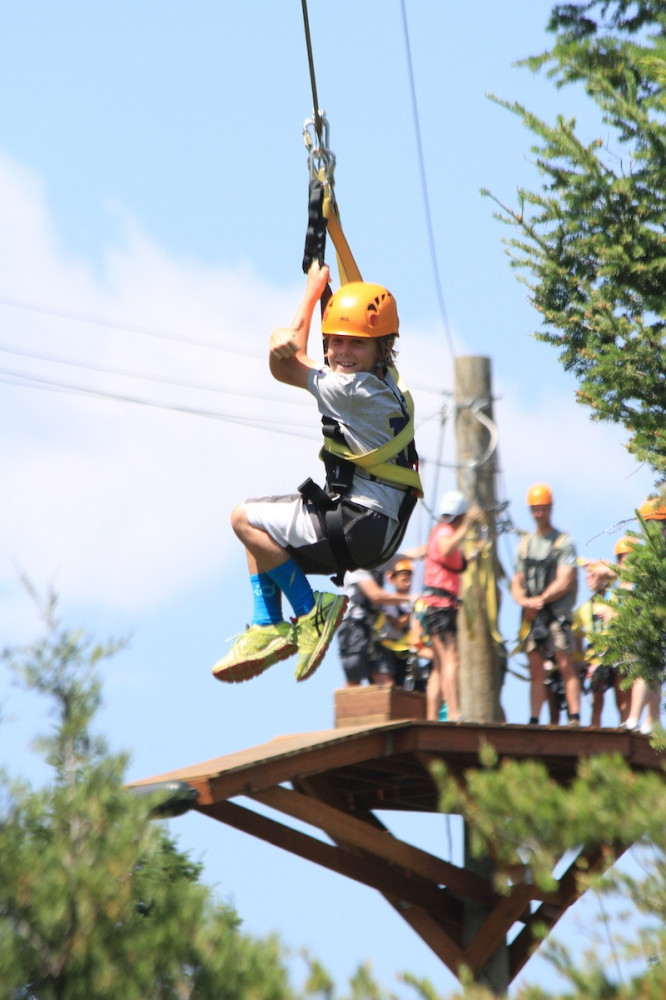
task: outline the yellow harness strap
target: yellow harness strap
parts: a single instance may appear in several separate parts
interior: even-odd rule
[[[497,646],[503,646],[504,640],[499,630],[498,617],[497,580],[491,546],[489,542],[485,542],[478,552],[476,559],[469,561],[463,577],[464,584],[463,589],[464,593],[474,592],[474,606],[483,608],[488,632]],[[472,601],[463,601],[468,628],[473,632],[474,617],[471,606]]]
[[[326,169],[322,167],[318,173],[318,177],[324,185],[325,191],[322,209],[322,213],[327,222],[327,229],[336,250],[336,256],[341,285],[363,280],[361,274],[342,229],[337,204],[332,195],[332,191],[326,176]]]
[[[397,384],[404,397],[409,418],[405,427],[395,437],[380,447],[362,454],[353,453],[343,444],[329,438],[325,439],[323,449],[347,461],[353,462],[369,474],[393,484],[414,489],[420,498],[424,495],[420,477],[417,470],[399,466],[389,461],[406,448],[414,438],[414,404],[410,393],[404,387],[395,369],[389,369],[397,378]]]

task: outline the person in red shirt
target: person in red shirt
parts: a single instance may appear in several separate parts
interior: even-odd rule
[[[447,704],[447,721],[455,722],[461,719],[458,695],[458,674],[457,615],[460,602],[462,575],[467,561],[460,547],[470,525],[479,519],[479,511],[475,508],[469,509],[463,494],[457,491],[444,493],[440,506],[440,519],[431,532],[425,550],[424,584],[423,599],[426,628],[432,643],[432,667],[426,691],[426,717],[430,720],[439,720],[442,701]]]

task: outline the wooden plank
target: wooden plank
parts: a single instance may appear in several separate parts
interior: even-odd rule
[[[245,787],[265,787],[332,767],[351,766],[357,761],[399,753],[430,752],[441,758],[452,767],[478,766],[478,755],[482,740],[489,743],[500,756],[511,756],[517,759],[538,758],[559,773],[573,775],[579,757],[619,752],[632,766],[662,771],[666,758],[651,747],[647,737],[620,730],[569,729],[561,727],[530,727],[508,724],[452,724],[409,720],[385,723],[367,728],[334,730],[279,738],[260,746],[129,783],[135,786],[182,779],[198,786],[215,781],[220,798],[244,793]]]
[[[426,716],[425,694],[419,692],[409,691],[390,685],[364,685],[336,690],[334,694],[335,722],[337,728],[367,724],[373,724],[396,720],[424,720]]]

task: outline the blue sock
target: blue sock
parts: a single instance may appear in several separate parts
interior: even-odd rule
[[[315,603],[312,589],[305,574],[293,558],[266,573],[287,598],[292,607],[296,617],[300,617],[313,609]]]
[[[249,576],[254,599],[251,625],[266,625],[275,623],[282,620],[281,594],[279,589],[266,573],[260,573]]]

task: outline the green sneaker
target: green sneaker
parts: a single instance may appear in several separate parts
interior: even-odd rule
[[[277,623],[264,626],[252,625],[238,639],[226,657],[217,662],[213,668],[212,673],[219,680],[225,682],[241,682],[257,676],[273,664],[290,656],[297,651],[298,647],[296,640],[294,627],[290,622],[282,621]]]
[[[299,658],[295,674],[297,681],[304,681],[313,674],[321,662],[329,646],[333,636],[342,619],[348,603],[348,598],[343,595],[315,592],[315,605],[311,611],[296,620],[295,630],[298,644]]]

